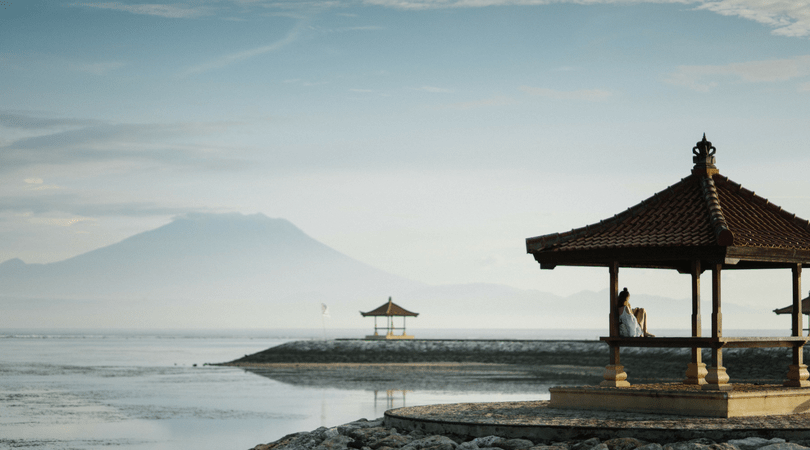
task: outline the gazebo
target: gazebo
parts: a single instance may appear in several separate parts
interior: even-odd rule
[[[553,269],[558,266],[607,266],[609,275],[609,335],[600,339],[609,345],[610,357],[601,387],[627,387],[626,375],[620,361],[620,347],[679,347],[692,349],[683,384],[698,385],[705,391],[730,391],[732,387],[723,364],[722,349],[753,347],[792,347],[792,361],[788,368],[786,386],[808,388],[810,375],[803,361],[803,347],[809,338],[802,333],[801,275],[802,265],[810,262],[810,222],[799,218],[720,174],[715,164],[715,147],[704,137],[692,149],[694,165],[689,176],[625,211],[594,224],[564,232],[526,238],[526,247],[543,269]],[[628,338],[619,336],[617,310],[620,268],[672,269],[691,276],[691,337],[652,337]],[[721,275],[723,270],[741,270],[746,269],[789,269],[792,274],[792,337],[724,338],[721,306]],[[706,270],[711,272],[712,294],[711,336],[701,336],[700,291],[700,276]],[[701,358],[701,348],[711,348],[711,364],[707,369]]]
[[[414,335],[407,335],[405,327],[405,317],[417,317],[420,313],[411,312],[392,302],[391,296],[389,297],[388,302],[373,310],[368,312],[360,312],[363,317],[374,316],[374,334],[365,337],[367,339],[414,339]],[[402,316],[402,327],[394,327],[394,316]],[[382,327],[378,327],[377,322],[377,317],[386,317],[386,326]],[[386,330],[385,335],[380,335],[378,330]],[[394,330],[402,330],[402,334],[394,334]]]
[[[810,294],[809,296],[801,300],[801,306],[802,304],[801,310],[804,315],[810,316]],[[794,306],[790,305],[785,307],[776,309],[773,312],[778,315],[788,314],[792,314],[793,307]]]

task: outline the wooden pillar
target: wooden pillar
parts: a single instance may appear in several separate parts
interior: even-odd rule
[[[692,337],[701,337],[702,331],[700,304],[700,286],[701,264],[700,260],[694,260],[692,263],[691,273],[692,289]],[[706,384],[705,376],[707,375],[706,365],[702,361],[701,348],[692,348],[691,360],[687,368],[684,384],[695,385],[702,385]]]
[[[722,350],[718,343],[712,349],[712,364],[708,369],[705,379],[707,383],[702,386],[702,389],[711,390],[731,390],[732,386],[728,383],[729,378],[723,365]],[[718,338],[722,337],[721,288],[721,274],[722,264],[716,263],[712,265],[712,338]]]
[[[810,372],[808,372],[807,365],[803,364],[803,345],[792,347],[792,363],[789,367],[787,376],[788,380],[784,384],[785,386],[798,387],[806,387],[810,386],[810,381],[807,379],[810,378]],[[802,267],[800,263],[792,267],[792,292],[793,300],[792,323],[792,336],[803,336],[802,323],[801,282],[801,275]]]
[[[600,386],[621,387],[631,386],[626,380],[627,376],[620,361],[620,347],[617,345],[610,344],[610,354],[609,365],[607,365],[603,374],[604,381],[600,382]],[[618,296],[618,276],[619,266],[617,261],[613,261],[609,267],[610,281],[610,285],[609,289],[610,297],[609,329],[610,337],[619,337],[618,324],[617,304]]]

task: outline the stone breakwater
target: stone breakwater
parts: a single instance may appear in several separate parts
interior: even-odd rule
[[[245,366],[280,363],[468,363],[505,364],[526,366],[603,368],[608,362],[608,346],[598,341],[545,340],[519,341],[495,340],[412,340],[390,341],[342,340],[308,340],[290,342],[232,361],[230,365]],[[724,365],[735,382],[782,382],[790,362],[790,349],[778,348],[752,349],[732,349],[724,351]],[[636,383],[654,381],[680,381],[690,358],[690,349],[638,348],[622,348],[622,363]],[[710,360],[709,351],[704,349],[704,361]]]
[[[369,421],[364,419],[331,428],[322,427],[310,432],[303,432],[291,434],[271,443],[254,446],[253,450],[806,450],[810,444],[808,441],[796,441],[788,442],[784,439],[774,438],[748,437],[719,442],[704,438],[675,442],[649,442],[631,437],[617,437],[601,440],[595,437],[572,441],[549,441],[535,442],[525,439],[509,439],[497,436],[490,436],[473,438],[453,435],[429,435],[416,430],[412,431],[402,430],[386,426],[384,418]]]

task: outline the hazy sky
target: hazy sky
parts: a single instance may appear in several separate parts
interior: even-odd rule
[[[167,223],[174,217],[191,211],[261,213],[290,220],[313,238],[380,269],[431,284],[491,282],[564,294],[607,287],[607,270],[562,268],[543,272],[525,251],[524,238],[579,227],[611,216],[689,175],[692,148],[704,132],[715,145],[720,172],[799,216],[810,219],[810,1],[476,0],[204,0],[164,3],[12,0],[0,4],[0,260],[18,257],[29,263],[58,261]],[[688,296],[688,277],[626,270],[622,283],[650,293]],[[733,282],[754,277],[730,275],[723,288],[750,304],[771,288]],[[788,294],[790,273],[769,275]]]

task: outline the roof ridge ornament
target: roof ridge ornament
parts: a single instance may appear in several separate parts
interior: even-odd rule
[[[705,131],[702,140],[696,143],[692,150],[694,155],[693,158],[694,167],[692,171],[694,173],[709,175],[713,175],[719,173],[719,171],[715,165],[716,160],[714,156],[716,152],[716,149],[708,139],[707,141]]]

